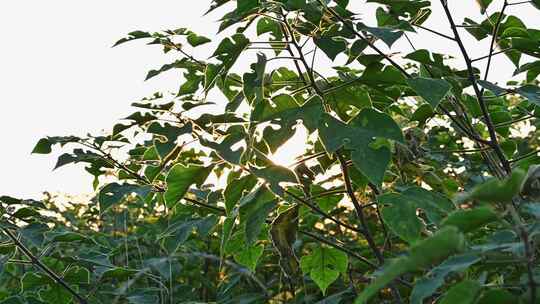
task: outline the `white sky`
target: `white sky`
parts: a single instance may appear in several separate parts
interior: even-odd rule
[[[84,1],[62,0],[2,0],[0,4],[0,30],[2,42],[0,52],[0,101],[2,105],[0,115],[0,195],[9,195],[27,198],[38,198],[43,190],[77,194],[91,192],[91,177],[79,166],[67,166],[52,172],[58,153],[47,155],[30,155],[31,150],[39,138],[49,135],[83,135],[88,132],[96,133],[103,129],[109,130],[119,119],[133,112],[129,104],[156,91],[175,90],[178,83],[178,73],[172,72],[143,83],[146,72],[174,59],[163,55],[159,47],[133,43],[112,49],[112,44],[132,30],[156,31],[187,26],[198,33],[211,37],[215,33],[220,12],[202,18],[210,1],[164,0],[104,0]],[[428,48],[441,53],[455,53],[457,49],[451,42],[438,38],[427,39],[424,31],[422,40],[411,36],[418,48]],[[517,15],[529,25],[540,29],[540,11],[528,5],[511,6],[508,13]],[[456,0],[450,2],[456,15],[455,20],[459,25],[466,14],[476,13],[475,21],[481,21],[476,4],[470,0]],[[449,34],[446,20],[443,16],[438,1],[433,0],[434,13],[426,25]],[[492,71],[493,80],[504,79],[514,71],[508,61],[501,55],[495,62],[498,68]],[[471,48],[473,58],[487,54],[487,39],[479,44],[463,31],[462,36]],[[396,49],[409,53],[410,49],[404,41],[396,43]],[[500,8],[501,1],[495,1],[490,8],[491,13]],[[371,18],[371,12],[360,15]],[[243,66],[253,61],[244,59]],[[366,23],[375,25],[369,18]],[[199,52],[196,57],[204,59]]]

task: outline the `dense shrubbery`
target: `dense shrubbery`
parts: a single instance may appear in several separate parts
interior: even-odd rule
[[[352,303],[537,303],[539,275],[536,239],[540,229],[538,136],[536,130],[540,92],[537,77],[540,72],[540,30],[527,28],[518,16],[506,15],[509,6],[524,5],[540,8],[538,1],[493,3],[489,0],[478,1],[483,11],[496,11],[481,20],[453,20],[454,3],[413,0],[369,0],[376,8],[377,25],[365,25],[346,0],[323,1],[289,0],[214,0],[209,10],[218,12],[233,8],[222,16],[220,30],[234,29],[234,34],[220,40],[210,60],[198,59],[194,48],[206,48],[211,40],[184,28],[153,33],[136,31],[116,44],[140,39],[179,55],[178,60],[148,73],[147,79],[174,68],[184,72],[178,91],[173,96],[161,92],[132,105],[138,109],[104,136],[41,138],[33,152],[47,155],[54,148],[66,149],[55,167],[82,162],[93,177],[97,195],[88,203],[63,202],[48,194],[41,202],[1,196],[0,303]],[[447,39],[461,47],[459,59],[425,50],[393,50],[394,43],[417,30],[431,39]],[[273,163],[270,156],[300,128],[306,128],[308,138],[304,154],[289,168]],[[523,80],[494,85],[487,76],[498,71],[490,62],[493,56],[506,56],[515,66],[515,74]],[[430,5],[446,14],[450,36],[421,26],[431,13]],[[461,38],[465,35],[492,42],[484,58],[470,58]],[[238,73],[233,66],[254,50],[260,50],[249,71]],[[317,51],[336,63],[331,76],[319,73]],[[459,70],[450,61],[464,60],[467,68]],[[482,72],[474,66],[482,60],[489,62]],[[224,98],[220,101],[206,97],[217,92]],[[533,126],[523,133],[525,121]]]

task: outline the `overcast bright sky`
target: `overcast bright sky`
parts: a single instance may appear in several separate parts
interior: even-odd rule
[[[1,109],[0,113],[0,195],[10,195],[25,198],[38,198],[44,190],[76,194],[91,192],[91,177],[79,166],[67,166],[52,172],[58,153],[47,155],[31,155],[30,152],[39,138],[49,135],[83,135],[88,132],[96,133],[103,129],[110,130],[117,120],[131,113],[130,103],[159,90],[174,90],[178,82],[178,73],[171,73],[143,82],[146,72],[172,60],[170,56],[164,56],[159,48],[135,43],[112,49],[112,44],[132,30],[147,30],[151,31],[188,27],[200,34],[212,37],[216,30],[219,13],[202,17],[210,1],[164,0],[104,0],[84,1],[62,0],[0,0],[0,29],[2,36],[0,86]],[[443,53],[456,52],[456,46],[439,38],[427,39],[424,31],[422,40],[412,36],[417,48],[430,48]],[[528,24],[540,28],[540,12],[527,4],[510,7],[509,13],[517,15]],[[463,16],[480,11],[473,0],[451,0],[457,23],[461,23]],[[434,13],[426,25],[448,33],[447,22],[441,13],[440,4],[434,0]],[[479,44],[463,31],[471,50],[473,58],[487,54],[487,40]],[[511,75],[513,69],[504,57],[500,56],[495,63],[499,67],[493,74],[494,78]],[[489,11],[499,10],[501,1],[494,1]],[[399,42],[396,49],[411,51],[404,42]],[[478,13],[475,20],[482,21]],[[375,25],[368,19],[367,24]]]

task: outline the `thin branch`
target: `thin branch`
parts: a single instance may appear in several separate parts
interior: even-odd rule
[[[508,51],[514,49],[510,47],[487,55],[473,59],[472,58],[471,62],[479,61],[488,58],[488,59],[492,56],[499,54],[504,53]]]
[[[473,140],[479,143],[490,145],[490,141],[488,141],[480,137],[473,133],[459,122],[456,118],[452,116],[450,112],[441,104],[437,106],[442,110],[445,115],[449,117],[452,121],[458,128],[461,131],[467,136]]]
[[[315,154],[307,156],[297,161],[288,167],[295,167],[295,166],[308,161],[312,159],[317,158],[323,156],[327,154],[326,152],[320,152]]]
[[[296,40],[296,39],[292,33],[293,31],[290,25],[286,20],[284,24],[287,30],[291,35],[291,43],[295,48],[297,50],[300,61],[303,65],[307,73],[309,81],[312,87],[318,95],[322,97],[323,93],[316,85],[315,79],[312,70],[311,70],[309,65],[302,50],[302,46],[300,46]]]
[[[304,230],[299,230],[300,233],[309,236],[309,237],[328,245],[345,253],[350,256],[355,258],[363,262],[368,265],[373,269],[377,269],[378,265],[372,262],[366,258],[349,249],[348,249],[330,241],[323,238],[317,235]]]
[[[59,276],[44,264],[35,256],[32,253],[8,228],[2,228],[2,230],[11,240],[15,245],[31,262],[33,264],[42,271],[48,276],[60,285],[76,298],[79,303],[84,304],[88,304],[87,300],[73,289]]]
[[[530,3],[534,2],[529,0],[527,1],[521,1],[513,3],[509,3],[507,6],[519,5],[524,4]]]
[[[294,60],[293,62],[297,71],[299,77],[304,84],[305,86],[292,92],[291,91],[291,95],[295,95],[297,93],[310,88],[310,86],[305,78],[300,66],[297,60]],[[289,38],[289,34],[286,29],[284,24],[286,24],[286,22],[284,21],[280,21],[280,27],[282,32],[286,39],[286,40],[290,40]],[[291,47],[291,43],[288,43],[286,49],[292,57],[299,58],[297,57],[296,57]],[[291,32],[290,34],[292,39],[294,39],[294,34]],[[285,19],[286,18],[283,14],[283,18]]]
[[[188,202],[194,205],[216,211],[221,213],[225,213],[225,209],[222,208],[217,206],[213,206],[196,200],[185,197],[183,199]]]
[[[286,56],[282,56],[278,57],[274,57],[269,59],[267,59],[267,62],[274,60],[288,59],[291,60],[300,60],[300,59],[296,57]]]
[[[484,78],[485,82],[488,78],[488,76],[490,69],[494,50],[496,41],[497,39],[498,33],[504,14],[504,12],[508,4],[507,0],[504,0],[503,6],[497,20],[493,30],[489,53],[488,57],[488,61],[486,67]],[[482,95],[484,90],[482,88]]]
[[[514,163],[527,158],[533,156],[537,155],[540,151],[540,150],[534,150],[536,151],[532,151],[525,154],[517,157],[509,161],[510,163]]]
[[[445,0],[440,0],[455,37],[457,43],[460,49],[466,64],[469,78],[474,90],[488,129],[490,136],[490,145],[494,150],[503,168],[508,175],[511,171],[511,168],[508,161],[505,156],[500,147],[494,127],[481,91],[478,85],[477,80],[474,74],[474,70],[472,64],[465,47],[460,37],[448,6]]]
[[[494,125],[495,128],[502,127],[514,124],[518,122],[524,121],[533,118],[537,117],[533,115],[526,115],[526,116],[513,120],[506,122],[504,122],[497,124]]]
[[[289,195],[297,201],[307,206],[314,211],[320,215],[324,218],[329,220],[340,226],[341,226],[355,232],[362,234],[364,233],[364,231],[347,224],[331,216],[313,204],[293,193],[288,190],[285,190],[285,193]]]
[[[381,253],[376,244],[369,228],[364,214],[363,209],[356,197],[353,189],[348,171],[348,167],[346,162],[344,158],[338,153],[336,153],[340,163],[343,177],[347,193],[356,211],[357,217],[359,218],[362,228],[365,232],[363,234],[371,250],[372,250],[380,265],[384,264],[384,258]]]
[[[488,147],[484,147],[486,148],[472,149],[457,149],[451,150],[453,149],[445,150],[429,150],[425,149],[424,151],[431,153],[465,153],[463,154],[470,153],[474,153],[488,151],[492,148]]]
[[[432,33],[439,36],[450,40],[454,41],[456,40],[452,37],[442,33],[436,31],[429,28],[427,28],[417,24],[411,24],[414,26],[424,30]]]
[[[347,165],[345,159],[340,154],[338,150],[336,154],[340,163],[343,177],[345,185],[348,195],[352,202],[355,208],[356,212],[361,224],[362,228],[364,232],[363,235],[367,242],[370,248],[378,261],[379,265],[384,265],[384,258],[380,250],[376,244],[374,240],[370,230],[361,205],[359,203],[355,195],[350,178]],[[390,288],[393,296],[397,303],[402,303],[401,297],[399,291],[391,283]]]

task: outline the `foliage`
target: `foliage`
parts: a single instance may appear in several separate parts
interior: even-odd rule
[[[48,194],[40,201],[1,196],[0,303],[369,303],[539,303],[537,243],[540,228],[538,135],[536,129],[540,100],[540,30],[527,27],[508,7],[521,4],[540,9],[538,1],[507,2],[477,1],[485,19],[478,22],[468,17],[456,26],[454,3],[417,0],[371,0],[361,5],[345,0],[213,0],[208,12],[221,13],[220,30],[226,37],[210,39],[185,28],[156,32],[134,31],[114,45],[141,40],[178,55],[177,60],[147,73],[147,79],[178,69],[183,75],[175,94],[157,93],[134,104],[135,112],[114,126],[108,136],[59,136],[40,139],[32,153],[48,154],[59,147],[67,151],[59,157],[56,167],[81,162],[94,178],[95,197],[85,203],[60,203],[58,197]],[[449,40],[460,48],[457,58],[423,49],[398,49],[416,31],[423,37]],[[301,128],[308,133],[306,148],[294,164],[273,163],[271,156]],[[505,57],[515,65],[515,74],[504,84],[494,84],[488,76],[498,71],[491,63],[494,56]],[[462,39],[465,34],[491,43],[484,57],[472,59]],[[434,9],[443,10],[451,36],[422,26]],[[375,7],[376,24],[366,25],[358,9],[368,5]],[[212,47],[216,46],[209,60],[197,59],[198,50]],[[318,72],[322,62],[333,66],[330,73]],[[252,63],[247,70],[238,67],[245,61]],[[487,63],[482,71],[475,66],[480,62]],[[467,68],[455,68],[459,59]]]

